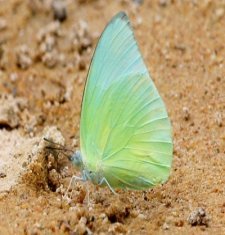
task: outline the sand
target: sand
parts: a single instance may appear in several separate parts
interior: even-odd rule
[[[96,0],[62,1],[14,0],[10,1],[2,0],[0,4],[0,234],[213,234],[225,234],[225,63],[225,32],[225,1],[174,1],[170,0],[148,1],[117,0],[113,1]],[[120,10],[126,11],[130,17],[138,43],[152,77],[167,107],[173,128],[174,154],[172,170],[168,182],[153,189],[140,192],[117,190],[118,195],[113,195],[108,188],[101,188],[88,183],[76,182],[65,197],[72,174],[79,175],[79,171],[73,166],[65,154],[61,151],[46,151],[45,137],[66,146],[73,151],[79,149],[79,124],[81,103],[88,67],[98,38],[106,23]],[[88,203],[87,188],[90,192],[90,198]]]

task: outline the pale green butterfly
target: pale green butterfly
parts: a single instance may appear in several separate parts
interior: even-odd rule
[[[74,164],[80,167],[82,171],[82,178],[74,177],[84,181],[89,180],[98,185],[108,185],[113,192],[115,188],[142,190],[150,188],[167,180],[171,168],[173,147],[171,133],[171,126],[165,106],[153,82],[150,77],[138,47],[126,13],[120,12],[112,19],[106,27],[100,38],[90,66],[86,83],[82,104],[80,130],[80,144],[81,152],[77,151],[71,158]]]

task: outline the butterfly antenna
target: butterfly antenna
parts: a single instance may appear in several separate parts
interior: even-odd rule
[[[44,148],[47,148],[45,149],[52,150],[56,150],[61,151],[61,153],[69,159],[71,158],[71,155],[65,153],[64,151],[65,149],[58,148],[49,146],[48,146]]]
[[[74,151],[63,146],[62,144],[56,143],[44,137],[43,139],[47,142],[53,145],[60,146],[58,147],[54,147],[48,146],[45,148],[49,149],[53,149],[63,151],[68,151],[72,153],[74,153]]]

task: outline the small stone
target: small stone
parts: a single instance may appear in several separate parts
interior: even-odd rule
[[[130,207],[123,204],[122,203],[121,201],[114,201],[116,202],[112,204],[107,208],[106,213],[106,214],[108,218],[111,223],[120,222],[122,223],[123,222],[125,218],[127,218],[130,213]]]
[[[22,54],[18,54],[17,60],[18,60],[17,64],[20,68],[25,69],[29,68],[32,63],[32,62],[31,58],[26,55]]]
[[[60,230],[64,232],[62,233],[71,234],[72,230],[71,226],[70,225],[67,221],[63,221],[60,227]]]
[[[21,99],[19,98],[15,99],[13,96],[9,95],[5,95],[0,96],[0,127],[5,127],[16,128],[20,123],[20,113],[26,106],[26,100]]]
[[[94,2],[96,0],[78,0],[79,3],[82,4]]]
[[[5,178],[6,176],[6,174],[2,172],[0,172],[0,178]]]
[[[78,79],[78,83],[79,85],[83,84],[84,80],[84,78],[80,76]]]
[[[72,142],[72,146],[75,147],[79,146],[78,145],[78,139],[74,138]]]
[[[25,168],[26,168],[28,164],[26,164],[28,163],[24,161],[22,164],[22,167]]]
[[[111,224],[108,231],[110,234],[126,234],[127,232],[125,226],[121,223],[118,222]]]
[[[221,127],[223,126],[223,118],[222,113],[218,112],[216,112],[215,115],[215,121],[218,126]]]
[[[25,45],[22,45],[16,49],[16,59],[18,67],[23,68],[21,69],[26,69],[30,67],[32,63],[33,63],[31,54],[32,54],[30,49],[29,49],[27,45],[23,44]]]
[[[184,221],[183,220],[179,220],[175,222],[175,226],[179,227],[183,227],[184,223]]]
[[[43,55],[42,60],[43,63],[46,67],[51,68],[55,67],[55,64],[56,66],[58,60],[57,59],[57,55],[56,51],[52,51],[54,52],[48,52]]]
[[[55,47],[56,42],[55,37],[54,37],[51,35],[47,35],[45,39],[40,45],[40,51],[41,55],[43,53],[54,51],[53,50]]]
[[[16,73],[11,73],[9,76],[11,81],[14,82],[18,80],[18,74]]]
[[[85,53],[89,54],[89,51],[93,44],[93,35],[91,35],[88,29],[88,24],[86,21],[82,20],[80,20],[78,24],[74,25],[73,30],[70,35],[71,47],[71,48],[76,54],[76,56],[82,55]]]
[[[79,223],[86,224],[87,222],[87,218],[85,217],[81,217],[80,221],[79,222]]]
[[[30,10],[33,15],[34,13],[34,15],[39,13],[43,14],[44,13],[48,13],[51,9],[51,0],[27,0],[28,9]]]
[[[60,174],[55,170],[57,169],[52,169],[49,173],[48,179],[49,179],[50,184],[54,186],[58,186],[59,188],[60,182],[60,177],[61,179]]]
[[[133,0],[134,3],[138,5],[140,5],[144,3],[144,0]]]
[[[157,24],[161,22],[162,20],[162,16],[160,14],[156,14],[154,18],[154,22]]]
[[[54,15],[54,19],[59,21],[62,22],[66,20],[67,18],[67,10],[65,4],[65,2],[61,0],[54,0],[52,4],[52,7]]]
[[[202,208],[197,208],[197,209],[191,212],[187,220],[189,224],[193,226],[202,225],[208,226],[208,223],[209,219],[206,214],[206,211]]]
[[[142,16],[141,18],[140,16],[136,18],[136,26],[137,26],[141,25],[143,21]]]
[[[60,172],[61,176],[64,178],[69,176],[70,174],[69,175],[69,170],[68,166],[65,166]]]
[[[62,53],[61,52],[58,56],[58,59],[59,63],[63,65],[64,66],[66,66],[67,65],[66,60],[66,58],[64,54]]]
[[[101,213],[99,216],[99,218],[103,220],[103,219],[107,218],[107,215],[105,213]]]
[[[40,44],[48,35],[59,36],[60,34],[60,23],[57,21],[53,21],[55,22],[52,22],[47,25],[39,30],[37,34],[37,40]]]
[[[187,107],[183,107],[182,112],[183,110],[183,117],[185,121],[188,121],[190,118],[190,113],[188,108]]]
[[[87,218],[82,216],[80,219],[78,224],[76,225],[75,230],[75,234],[83,234],[81,235],[86,234],[90,234],[88,235],[92,234],[92,231],[88,228],[86,224],[87,224]]]
[[[169,230],[170,226],[169,228],[169,225],[165,222],[162,227],[163,230]]]
[[[143,214],[140,214],[136,217],[142,220],[145,220],[146,218],[147,217]]]
[[[102,221],[101,220],[101,224],[107,224],[108,222],[108,218],[106,214],[104,213],[103,213],[99,215],[99,217]]]
[[[0,19],[0,31],[2,31],[6,29],[7,27],[7,23],[5,19],[1,18]]]
[[[80,71],[82,71],[86,69],[86,64],[85,60],[81,57],[80,58],[78,65]]]
[[[79,48],[80,55],[82,52],[82,51],[86,50],[92,45],[92,41],[89,37],[85,37],[81,40]]]
[[[166,7],[170,2],[170,0],[159,0],[159,5],[163,7]]]
[[[50,153],[47,158],[47,163],[48,161],[47,166],[47,168],[50,170],[56,168],[57,166],[57,162],[54,156],[52,156],[54,155]]]
[[[175,44],[174,47],[174,49],[178,50],[182,52],[185,52],[186,50],[186,46],[183,44]]]
[[[219,8],[215,10],[215,16],[217,21],[218,21],[224,16],[225,10],[224,8]]]

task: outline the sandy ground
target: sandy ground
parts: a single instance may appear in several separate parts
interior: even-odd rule
[[[0,234],[163,234],[225,234],[225,66],[225,2],[208,0],[196,1],[176,1],[170,0],[148,1],[115,0],[109,1],[75,1],[69,0],[62,3],[49,0],[40,1],[36,0],[0,0]],[[151,190],[138,192],[117,190],[118,196],[113,195],[108,188],[101,188],[88,184],[76,183],[73,192],[69,192],[71,200],[62,199],[72,174],[79,174],[63,154],[55,152],[46,153],[43,137],[48,137],[75,150],[79,148],[79,125],[80,105],[88,67],[97,39],[107,22],[120,10],[126,11],[129,15],[144,58],[156,85],[167,106],[172,121],[174,141],[174,157],[171,175],[168,182]],[[86,187],[90,187],[90,201],[88,205],[86,194]]]

